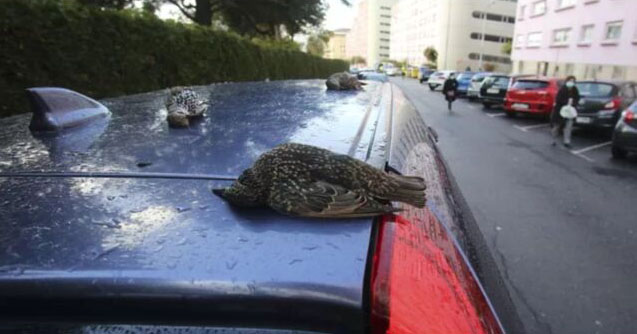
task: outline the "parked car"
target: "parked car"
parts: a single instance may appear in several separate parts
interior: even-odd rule
[[[370,80],[363,91],[342,91],[327,95],[324,80],[288,80],[284,81],[233,83],[193,88],[215,102],[200,120],[183,129],[169,129],[161,109],[167,98],[166,90],[106,100],[110,112],[72,92],[30,91],[35,113],[0,119],[0,245],[0,328],[9,330],[32,329],[43,323],[47,332],[69,333],[86,325],[101,325],[99,329],[74,332],[127,333],[143,330],[129,325],[165,326],[143,332],[200,332],[184,326],[209,326],[228,333],[254,333],[257,327],[274,334],[297,330],[318,333],[426,333],[450,332],[519,333],[524,331],[494,258],[436,147],[437,136],[397,86]],[[285,216],[265,208],[235,208],[209,191],[228,185],[263,152],[290,141],[315,145],[354,157],[386,171],[426,177],[428,199],[424,209],[398,204],[402,211],[374,218],[320,220]],[[46,123],[58,131],[39,133],[40,125]]]
[[[461,72],[458,74],[456,79],[458,83],[457,92],[459,96],[466,96],[472,78],[475,74],[474,72],[464,71],[466,72]]]
[[[524,78],[515,80],[507,91],[504,106],[504,110],[507,116],[513,116],[517,113],[531,114],[547,118],[549,117],[553,109],[557,92],[564,81],[553,78],[533,77],[535,78]]]
[[[435,71],[431,69],[424,67],[420,67],[419,70],[419,81],[421,84],[428,81],[431,75],[431,74],[435,73]]]
[[[467,89],[467,96],[470,100],[474,100],[478,98],[480,93],[480,88],[482,83],[485,78],[494,73],[486,72],[478,72],[472,76],[470,83]]]
[[[485,78],[481,86],[479,96],[479,101],[483,104],[485,108],[489,108],[495,105],[503,105],[509,85],[511,80],[511,76],[507,75],[495,74],[491,74]]]
[[[580,99],[578,107],[577,105],[578,115],[574,124],[583,127],[613,128],[617,123],[622,112],[636,100],[636,83],[629,81],[580,81],[575,83],[580,95]]]
[[[401,69],[390,63],[384,65],[383,69],[386,75],[391,76],[396,76],[401,74]]]
[[[445,71],[438,71],[430,75],[430,76],[427,82],[430,89],[431,90],[433,91],[439,87],[442,88],[443,85],[445,80],[449,78],[449,76],[453,73],[455,73],[455,71],[447,70],[443,70]]]
[[[635,102],[624,111],[623,111],[614,129],[612,139],[612,156],[615,158],[625,158],[629,152],[637,152],[637,102]]]

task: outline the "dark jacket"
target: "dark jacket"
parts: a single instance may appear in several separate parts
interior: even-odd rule
[[[443,95],[444,94],[447,101],[453,101],[456,99],[457,95],[458,82],[454,79],[448,78],[444,83],[442,91]],[[449,96],[446,92],[453,91],[453,96]]]
[[[559,90],[555,101],[555,105],[552,112],[551,117],[551,123],[556,124],[563,124],[566,120],[560,115],[560,111],[562,107],[568,104],[569,97],[573,99],[573,107],[577,108],[580,98],[579,92],[576,86],[570,89],[564,84]]]

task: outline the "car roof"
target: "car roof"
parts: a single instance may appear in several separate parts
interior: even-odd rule
[[[165,121],[166,90],[103,101],[113,114],[106,122],[57,134],[34,135],[28,129],[30,115],[21,115],[0,120],[0,193],[1,241],[6,252],[0,252],[0,289],[4,295],[13,293],[69,299],[96,298],[105,294],[127,296],[171,296],[225,301],[216,304],[245,312],[246,316],[266,310],[285,298],[289,314],[280,322],[292,327],[304,327],[321,324],[318,328],[357,326],[363,321],[364,279],[373,223],[371,219],[340,219],[328,221],[283,216],[268,209],[238,210],[211,194],[210,189],[229,185],[231,181],[220,179],[197,179],[126,177],[92,177],[88,173],[173,173],[236,176],[262,153],[280,143],[297,142],[317,145],[370,162],[380,167],[383,160],[373,163],[379,150],[372,149],[376,123],[365,121],[377,117],[391,96],[386,84],[370,81],[364,91],[326,91],[323,79],[222,84],[195,88],[198,93],[210,98],[211,106],[201,122],[188,129],[169,129]],[[46,176],[52,173],[87,173],[80,177]],[[240,303],[248,291],[252,292],[248,310]],[[293,310],[300,307],[315,315],[310,319]],[[40,176],[19,177],[27,170]]]
[[[619,86],[629,84],[637,84],[636,82],[628,80],[579,80],[575,83],[592,83],[609,84]]]

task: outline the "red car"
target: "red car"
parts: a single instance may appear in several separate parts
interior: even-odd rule
[[[554,101],[562,81],[554,78],[532,77],[515,80],[507,92],[504,107],[507,116],[513,116],[517,113],[527,113],[545,117],[549,117],[553,107]]]

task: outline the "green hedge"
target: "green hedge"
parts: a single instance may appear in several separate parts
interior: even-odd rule
[[[235,34],[193,25],[162,21],[151,15],[133,11],[115,11],[86,8],[64,0],[1,0],[0,6],[0,117],[29,111],[23,89],[35,86],[59,86],[76,90],[92,97],[101,98],[148,91],[179,85],[199,85],[213,82],[313,78],[326,77],[330,74],[348,68],[345,61],[322,59],[302,52],[256,44]]]

